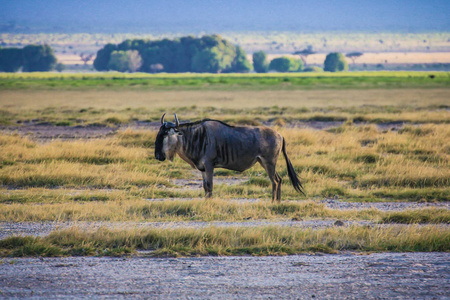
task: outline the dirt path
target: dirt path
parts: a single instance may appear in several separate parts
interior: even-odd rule
[[[0,126],[0,132],[9,134],[16,133],[22,136],[26,136],[39,142],[48,142],[54,140],[61,140],[94,139],[105,138],[116,133],[120,130],[132,129],[137,130],[158,130],[160,122],[148,122],[140,121],[118,126],[94,125],[62,126],[58,126],[48,123],[37,123],[32,121],[18,126]],[[339,121],[297,121],[287,125],[288,127],[305,128],[310,128],[318,130],[323,130],[341,126],[345,122]],[[402,121],[395,123],[381,123],[376,125],[380,130],[393,129],[395,130],[400,128],[404,125]],[[262,125],[271,126],[269,121]],[[361,123],[363,126],[365,123]]]
[[[203,228],[212,226],[221,227],[248,227],[271,226],[280,226],[302,228],[311,228],[316,229],[329,227],[333,227],[337,220],[318,220],[296,221],[274,221],[259,220],[255,221],[233,222],[214,221],[210,222],[193,221],[187,222],[23,222],[19,223],[11,222],[0,222],[0,240],[12,236],[45,236],[56,230],[60,230],[75,227],[85,230],[93,230],[101,228],[118,229],[122,230],[131,229],[160,228]],[[358,226],[368,225],[372,226],[377,225],[373,222],[367,221],[345,221],[343,226],[360,225]]]
[[[215,257],[160,259],[143,257],[125,258],[92,257],[4,259],[0,266],[0,298],[31,298],[40,299],[73,298],[81,299],[94,298],[107,298],[120,299],[124,298],[183,299],[353,299],[448,299],[450,295],[450,253],[378,253],[367,255],[341,254],[337,255],[301,255],[278,257]]]
[[[12,236],[45,236],[56,230],[62,230],[75,227],[85,230],[96,230],[100,228],[106,228],[114,230],[140,229],[157,228],[194,228],[199,229],[213,226],[216,227],[241,227],[246,228],[250,227],[273,226],[277,226],[297,228],[304,228],[317,229],[333,227],[366,226],[370,226],[385,227],[392,226],[392,224],[378,224],[372,221],[343,221],[335,219],[327,219],[325,220],[317,219],[299,221],[295,220],[283,221],[274,221],[262,220],[235,222],[216,221],[210,222],[197,221],[179,222],[0,222],[0,240]],[[450,228],[450,224],[438,224],[442,228]],[[395,224],[395,226],[410,226],[407,224]]]

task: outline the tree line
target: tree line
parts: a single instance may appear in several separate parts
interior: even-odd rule
[[[323,69],[315,66],[305,67],[306,61],[304,56],[299,59],[284,56],[268,61],[267,54],[263,51],[260,51],[253,53],[253,64],[255,72],[260,73],[265,73],[270,71],[283,72],[308,72],[327,71],[331,72],[346,71],[348,70],[348,65],[344,56],[342,53],[330,53],[326,56]],[[293,53],[300,55],[305,53]]]
[[[94,68],[99,71],[106,71],[110,70],[135,72],[135,71],[155,73],[153,72],[164,72],[173,73],[182,72],[215,73],[248,72],[251,70],[251,65],[246,56],[246,54],[240,46],[236,46],[218,35],[207,35],[200,38],[189,36],[171,40],[167,39],[153,41],[137,39],[133,40],[126,40],[119,44],[108,44],[98,51],[96,59],[94,61]]]
[[[175,73],[180,72],[215,73],[248,72],[252,70],[252,65],[248,60],[244,51],[240,46],[236,46],[218,35],[207,35],[200,38],[189,36],[172,40],[166,39],[154,41],[137,39],[133,40],[127,40],[119,44],[108,44],[98,51],[94,64],[95,69],[99,71],[113,70],[123,72],[148,72],[152,73],[161,72]],[[318,67],[311,67],[305,68],[305,56],[315,53],[309,48],[294,54],[300,55],[301,59],[290,57],[281,57],[268,61],[266,52],[261,51],[253,53],[253,69],[260,74],[271,71],[284,72],[323,71]],[[323,70],[332,72],[348,70],[348,65],[343,54],[339,53],[331,53],[326,57]]]
[[[94,68],[98,71],[141,72],[155,73],[159,72],[176,73],[188,72],[203,73],[224,73],[249,72],[253,70],[259,73],[263,73],[271,71],[281,72],[342,71],[348,70],[348,65],[343,54],[339,53],[329,53],[325,60],[323,69],[315,66],[305,67],[307,56],[314,53],[311,47],[293,54],[300,55],[299,59],[292,57],[279,57],[269,61],[267,54],[263,51],[253,52],[253,64],[250,63],[244,50],[239,46],[235,45],[218,35],[206,35],[200,38],[189,36],[174,39],[150,40],[137,39],[131,40],[126,40],[119,44],[108,44],[99,50],[93,63]],[[0,72],[16,72],[20,70],[27,72],[39,71],[62,70],[61,64],[57,64],[53,49],[48,45],[29,45],[23,48],[0,48]],[[353,60],[363,53],[351,53],[346,55]]]

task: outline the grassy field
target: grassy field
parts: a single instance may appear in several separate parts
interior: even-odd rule
[[[22,237],[12,237],[0,241],[0,256],[65,256],[69,255],[80,256],[88,255],[109,256],[116,256],[132,254],[137,250],[149,250],[146,255],[153,256],[185,256],[208,255],[289,255],[308,252],[337,253],[341,251],[377,252],[386,251],[394,252],[429,251],[448,251],[448,245],[450,241],[450,231],[433,226],[418,226],[382,228],[356,227],[323,229],[319,230],[283,228],[266,226],[258,228],[230,228],[226,229],[213,227],[201,230],[195,229],[185,229],[181,230],[173,229],[157,230],[153,229],[133,230],[114,230],[102,229],[90,232],[74,228],[53,233],[44,238]]]
[[[339,127],[324,131],[290,129],[278,128],[288,142],[288,151],[292,161],[304,183],[309,197],[332,197],[336,195],[355,200],[371,201],[381,199],[439,201],[449,199],[448,141],[450,133],[448,124],[415,126],[406,126],[398,131],[379,131],[375,125],[358,126],[345,124]],[[59,141],[43,144],[18,136],[0,135],[1,155],[0,181],[4,186],[19,189],[2,195],[2,202],[8,202],[6,195],[21,194],[31,202],[43,191],[28,190],[28,188],[79,188],[112,189],[111,198],[119,197],[115,193],[125,190],[137,197],[200,197],[202,193],[189,190],[175,189],[169,179],[192,178],[190,167],[179,158],[172,163],[161,164],[153,156],[153,142],[157,132],[125,130],[110,138],[91,141]],[[232,176],[250,179],[236,186],[216,186],[216,194],[223,198],[249,197],[258,198],[268,195],[270,184],[261,167],[257,166],[241,174],[225,170],[217,170],[218,176]],[[287,183],[284,188],[284,199],[301,199]],[[288,183],[287,172],[280,157],[279,173]],[[57,190],[53,190],[54,197],[59,198]]]
[[[400,201],[405,202],[447,202],[450,198],[450,148],[449,77],[447,73],[435,73],[402,73],[363,73],[359,75],[323,74],[331,86],[288,85],[284,79],[321,81],[322,77],[299,75],[146,75],[90,74],[82,75],[28,74],[0,75],[0,122],[5,130],[18,132],[0,134],[0,222],[78,221],[145,222],[177,221],[310,220],[319,219],[366,220],[378,223],[429,224],[418,229],[412,225],[398,227],[326,229],[321,231],[297,229],[291,233],[279,228],[238,229],[233,235],[229,229],[170,230],[156,229],[146,232],[101,232],[110,239],[96,242],[99,232],[85,233],[75,229],[42,238],[13,238],[0,241],[0,255],[73,255],[86,248],[86,255],[125,254],[140,249],[156,250],[158,255],[253,254],[289,254],[310,251],[333,252],[343,250],[372,251],[449,251],[449,230],[439,224],[450,224],[450,212],[446,209],[426,208],[396,212],[386,212],[375,209],[353,210],[330,209],[317,201],[327,198],[358,202]],[[283,179],[282,198],[290,202],[270,203],[270,182],[260,165],[242,173],[216,169],[215,198],[204,201],[202,190],[189,188],[181,182],[199,177],[185,162],[178,158],[172,163],[156,161],[153,154],[156,131],[133,128],[135,121],[158,121],[163,112],[176,112],[182,120],[198,120],[206,117],[219,119],[233,124],[270,125],[286,138],[288,154],[305,188],[307,196],[298,195],[290,185],[284,161],[280,158],[277,170]],[[45,142],[18,133],[28,124],[68,126],[94,124],[113,127],[127,125],[111,136],[92,140],[69,140],[59,139]],[[225,237],[219,242],[209,240],[199,246],[198,236],[216,235]],[[315,121],[334,125],[321,130],[309,127]],[[87,246],[83,248],[78,240],[68,245],[60,240],[70,240],[75,237],[84,240]],[[165,82],[161,88],[154,83],[142,87],[140,82],[153,80]],[[96,81],[118,83],[110,89]],[[393,78],[399,82],[393,88],[387,83]],[[224,183],[229,177],[237,180],[231,185]],[[262,201],[236,201],[232,199],[257,199]],[[201,82],[193,85],[186,84],[191,80]],[[416,84],[415,80],[434,83]],[[242,242],[253,237],[254,243]],[[353,82],[346,86],[340,80]],[[173,242],[182,239],[186,245]],[[361,83],[368,77],[370,84]],[[265,80],[275,80],[266,86]],[[135,240],[147,240],[146,245]],[[168,244],[158,242],[164,238]],[[165,201],[148,201],[157,198]],[[253,82],[246,89],[246,82]]]
[[[258,74],[190,74],[183,73],[179,74],[152,74],[142,73],[126,74],[114,72],[106,73],[77,74],[57,73],[9,73],[0,74],[0,89],[22,89],[26,88],[33,89],[39,88],[44,89],[73,88],[78,89],[119,88],[128,87],[149,89],[150,88],[166,88],[173,89],[179,87],[183,89],[229,89],[233,90],[237,88],[246,90],[259,89],[294,89],[357,88],[361,89],[372,88],[448,87],[450,84],[448,72],[387,72],[354,72],[332,73],[325,72],[313,73],[280,73]]]
[[[362,121],[372,123],[391,122],[448,123],[447,115],[450,75],[444,72],[354,72],[350,73],[327,73],[313,75],[304,73],[288,74],[223,74],[219,75],[191,74],[125,74],[111,73],[89,74],[60,74],[44,73],[0,74],[0,124],[9,125],[28,121],[47,122],[58,125],[117,124],[139,121],[158,121],[163,112],[176,112],[183,120],[196,120],[207,117],[237,123],[272,122],[278,119],[286,121]]]

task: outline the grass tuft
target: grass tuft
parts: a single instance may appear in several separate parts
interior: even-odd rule
[[[450,215],[447,209],[431,208],[428,208],[420,210],[408,210],[400,212],[392,212],[381,218],[381,223],[390,223],[413,224],[418,224],[437,223],[450,224]]]
[[[450,251],[450,231],[446,229],[438,229],[434,226],[422,226],[410,225],[386,228],[380,227],[364,227],[330,228],[317,230],[279,227],[237,228],[224,228],[210,227],[203,229],[152,229],[130,230],[110,230],[103,228],[92,231],[87,231],[76,228],[53,232],[49,236],[41,238],[17,237],[9,238],[7,244],[0,244],[0,252],[2,256],[24,256],[103,255],[115,256],[132,254],[137,250],[151,250],[151,256],[243,255],[289,255],[308,252],[336,253],[340,251]]]

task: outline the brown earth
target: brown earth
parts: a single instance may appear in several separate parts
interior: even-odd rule
[[[347,253],[336,255],[323,255],[319,254],[272,257],[228,257],[156,258],[140,257],[127,258],[95,257],[44,258],[8,258],[1,261],[0,270],[0,299],[59,299],[63,298],[88,299],[96,298],[109,299],[304,299],[448,299],[450,292],[450,253],[376,253],[365,255]]]

